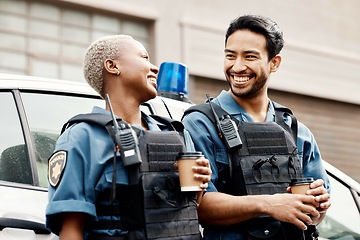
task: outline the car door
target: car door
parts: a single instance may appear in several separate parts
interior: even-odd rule
[[[54,237],[45,228],[43,214],[44,210],[43,201],[48,198],[46,189],[39,188],[34,182],[34,178],[29,154],[24,135],[22,117],[15,99],[14,91],[10,90],[0,90],[0,112],[1,116],[0,121],[0,182],[0,239],[53,239]]]
[[[360,240],[360,185],[356,182],[340,171],[326,162],[325,164],[331,185],[331,196],[330,200],[332,204],[328,211],[324,220],[319,224],[318,229],[320,233],[321,239],[346,240]]]
[[[16,89],[0,90],[0,112],[1,116],[0,121],[0,203],[0,239],[30,239],[43,240],[58,239],[45,228],[45,210],[47,203],[47,160],[53,150],[62,126],[69,118],[77,114],[90,112],[94,105],[103,106],[103,101],[93,95],[79,95],[62,92],[52,92],[32,90],[20,91]]]

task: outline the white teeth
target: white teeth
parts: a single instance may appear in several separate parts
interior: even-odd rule
[[[247,77],[243,77],[233,76],[235,81],[240,82],[245,82],[249,80],[251,78]]]

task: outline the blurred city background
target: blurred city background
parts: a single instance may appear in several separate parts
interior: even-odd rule
[[[291,108],[299,120],[308,126],[315,135],[324,159],[360,182],[360,96],[360,20],[356,17],[360,9],[360,0],[295,0],[291,1],[277,0],[183,0],[179,1],[167,0],[24,0],[0,0],[0,72],[64,79],[83,82],[82,69],[82,59],[86,48],[94,40],[102,36],[112,34],[129,34],[144,44],[149,52],[151,61],[158,66],[165,61],[181,62],[189,67],[189,97],[194,104],[204,102],[206,93],[215,98],[221,90],[229,88],[223,76],[224,35],[230,21],[242,14],[259,14],[267,16],[276,21],[284,33],[285,46],[282,52],[283,60],[281,67],[271,78],[270,93],[271,98]]]

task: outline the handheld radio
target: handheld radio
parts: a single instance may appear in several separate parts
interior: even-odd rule
[[[236,147],[241,148],[242,146],[242,142],[238,132],[238,128],[234,120],[233,121],[229,115],[223,115],[220,120],[213,107],[208,94],[206,94],[216,122],[217,128],[219,132],[220,138],[222,138],[226,145],[228,149],[231,149]]]
[[[105,99],[109,107],[112,118],[113,126],[112,126],[114,133],[114,141],[117,146],[118,150],[120,151],[124,166],[129,166],[142,163],[142,161],[138,144],[138,140],[137,136],[135,132],[127,122],[121,121],[119,126],[114,114],[110,100],[108,94],[106,94]],[[120,131],[119,129],[120,126]]]

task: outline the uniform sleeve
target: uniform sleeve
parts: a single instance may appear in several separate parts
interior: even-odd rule
[[[185,143],[187,151],[191,152],[196,151],[195,148],[194,144],[190,135],[188,131],[184,130],[184,135]]]
[[[313,135],[309,129],[305,125],[298,121],[298,135],[297,148],[298,146],[300,160],[302,160],[303,166],[303,172],[305,177],[312,177],[316,180],[317,179],[323,179],[325,184],[325,188],[330,192],[330,182],[324,167],[322,163],[322,158],[316,141]]]
[[[212,172],[211,182],[209,182],[209,186],[206,191],[217,191],[216,186],[218,179],[219,172],[218,171],[218,164],[223,165],[228,165],[226,148],[225,148],[217,134],[216,130],[213,123],[205,116],[201,113],[193,112],[184,117],[183,122],[185,128],[190,134],[195,146],[196,151],[201,151],[208,160],[209,160]]]
[[[74,128],[70,128],[60,136],[57,142],[54,154],[60,151],[66,153],[66,161],[63,170],[59,173],[57,169],[57,174],[59,174],[59,180],[56,184],[49,185],[48,200],[48,204],[46,210],[46,225],[54,234],[59,234],[61,226],[61,213],[68,212],[81,212],[87,214],[91,217],[96,217],[96,212],[94,202],[95,197],[94,184],[93,182],[85,172],[90,168],[89,160],[90,160],[89,141],[89,137],[85,131],[78,131]],[[49,163],[49,174],[54,174]]]

